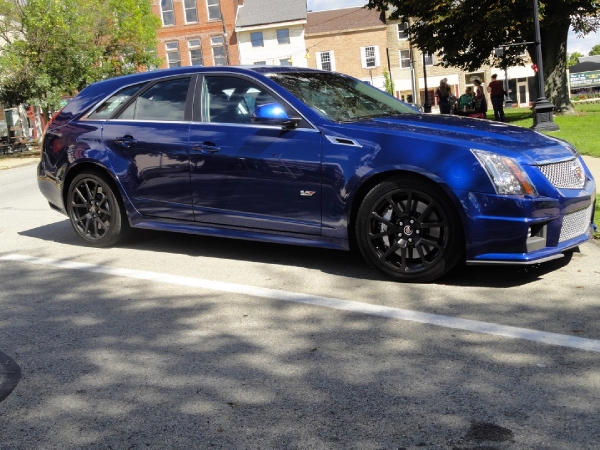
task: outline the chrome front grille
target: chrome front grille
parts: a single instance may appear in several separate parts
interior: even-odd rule
[[[542,165],[538,166],[542,172],[555,187],[567,189],[581,189],[585,185],[586,177],[585,172],[578,159],[578,157],[570,160],[561,162]]]
[[[586,208],[569,213],[564,216],[559,239],[559,243],[561,243],[568,240],[582,235],[587,232],[591,222],[591,219],[593,204]]]

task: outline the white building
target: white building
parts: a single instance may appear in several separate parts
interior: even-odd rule
[[[240,0],[236,21],[235,31],[237,35],[240,65],[292,65],[302,67],[307,67],[306,48],[304,37],[304,31],[307,13],[305,0]]]

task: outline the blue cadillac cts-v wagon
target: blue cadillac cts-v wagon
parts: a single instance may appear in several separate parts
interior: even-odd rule
[[[364,82],[340,74],[300,68],[256,66],[252,67],[189,67],[141,73],[91,84],[72,100],[46,128],[37,183],[52,207],[68,216],[77,235],[88,245],[102,247],[115,244],[135,228],[142,228],[349,250],[355,243],[369,264],[400,281],[428,282],[444,274],[461,261],[471,264],[534,264],[557,258],[591,237],[596,189],[594,179],[575,149],[566,142],[526,129],[495,122],[453,116],[424,114]]]

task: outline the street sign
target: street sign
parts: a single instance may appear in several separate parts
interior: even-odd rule
[[[595,87],[600,86],[600,71],[588,71],[590,72],[572,73],[570,75],[570,84],[571,88],[582,88]]]

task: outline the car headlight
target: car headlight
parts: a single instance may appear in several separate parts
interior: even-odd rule
[[[515,159],[484,151],[471,149],[472,152],[486,171],[497,193],[503,195],[537,195],[537,191],[526,173],[520,165]]]

